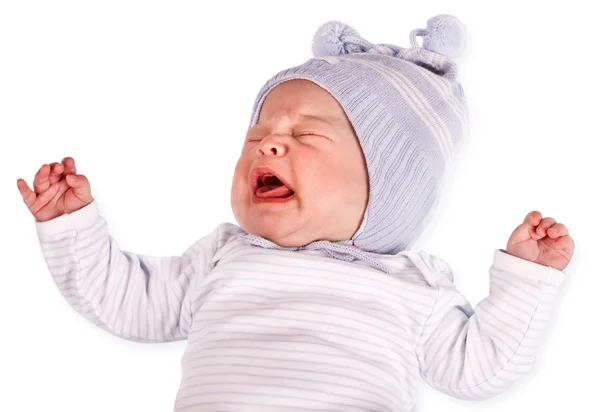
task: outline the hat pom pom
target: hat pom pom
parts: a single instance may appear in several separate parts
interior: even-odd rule
[[[458,57],[464,53],[467,33],[465,27],[456,17],[449,15],[438,15],[427,20],[427,29],[423,30],[417,29],[419,34],[423,37],[423,47],[431,51],[448,56],[450,58],[454,58]]]
[[[342,22],[333,20],[326,23],[319,27],[313,38],[312,50],[315,57],[328,56],[334,56],[357,52],[363,52],[370,47],[370,43],[364,40],[356,30]]]

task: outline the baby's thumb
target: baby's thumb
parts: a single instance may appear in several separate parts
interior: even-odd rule
[[[90,186],[87,177],[82,174],[74,175],[76,174],[69,174],[66,178],[67,184],[75,191],[83,195],[90,195],[91,189],[90,191]]]

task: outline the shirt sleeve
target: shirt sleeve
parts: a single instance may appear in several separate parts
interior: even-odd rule
[[[93,200],[90,204],[70,214],[65,214],[48,221],[35,223],[43,256],[51,275],[61,294],[77,312],[101,328],[116,336],[133,341],[155,343],[185,339],[192,324],[192,303],[191,298],[197,279],[207,272],[212,258],[223,239],[220,226],[207,236],[195,242],[180,256],[159,257],[143,255],[121,250],[115,240],[109,235],[106,221],[99,213],[97,200]]]
[[[431,386],[456,398],[475,400],[489,398],[502,392],[532,369],[537,351],[550,321],[556,295],[565,278],[563,271],[534,263],[511,255],[502,250],[495,250],[493,265],[490,269],[490,293],[473,310],[470,304],[454,287],[451,275],[443,277],[437,286],[439,292],[431,313],[423,328],[420,340],[417,346],[417,355],[423,379]],[[427,265],[434,270],[443,266],[438,263]]]

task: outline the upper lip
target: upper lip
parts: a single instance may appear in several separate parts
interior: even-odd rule
[[[275,171],[271,168],[267,166],[260,166],[253,169],[250,176],[250,182],[252,189],[252,193],[255,193],[258,188],[259,183],[263,176],[267,174],[275,176],[294,193],[294,190],[287,180],[281,176],[282,175]]]

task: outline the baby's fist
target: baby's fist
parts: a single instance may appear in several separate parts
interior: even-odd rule
[[[85,206],[93,201],[90,185],[86,176],[77,173],[74,158],[66,157],[60,162],[55,162],[47,164],[43,164],[36,174],[33,181],[33,190],[28,186],[24,179],[17,179],[17,185],[25,204],[38,222],[48,221],[66,213],[71,213]]]
[[[511,255],[540,264],[562,270],[567,266],[572,257],[574,249],[574,241],[569,235],[567,227],[563,223],[558,223],[551,217],[542,218],[542,214],[537,211],[532,211],[525,217],[524,222],[515,229],[508,240],[506,251]]]

